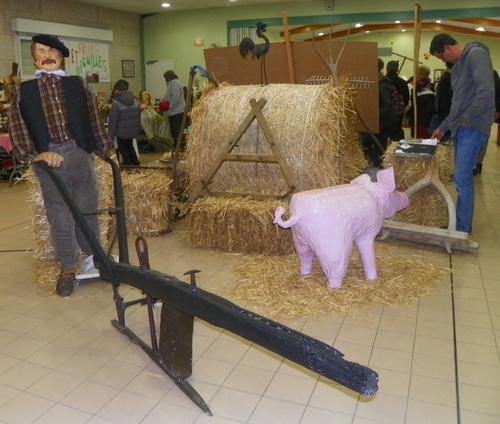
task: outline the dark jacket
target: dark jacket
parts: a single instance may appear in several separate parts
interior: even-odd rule
[[[403,98],[405,106],[405,108],[408,104],[410,99],[410,94],[408,86],[408,83],[402,78],[398,76],[396,72],[387,72],[386,76],[390,79],[391,83],[395,86],[398,92]]]
[[[428,88],[424,88],[417,92],[417,127],[423,127],[428,128],[430,124],[435,106],[435,95],[433,91]],[[412,128],[413,126],[414,117],[413,113],[414,109],[412,105],[408,111],[409,120]]]
[[[93,135],[90,114],[87,105],[87,100],[81,79],[75,75],[62,78],[66,101],[68,123],[71,135],[78,146],[89,153],[95,151],[97,147],[96,141]],[[48,151],[48,145],[52,142],[43,110],[42,102],[37,79],[21,83],[20,88],[21,95],[19,107],[25,123],[32,139],[37,152],[41,153]]]
[[[380,125],[379,133],[383,134],[387,133],[391,134],[400,121],[392,100],[392,95],[394,87],[389,78],[384,76],[379,80],[379,127]]]
[[[450,111],[452,99],[453,92],[451,86],[451,73],[452,72],[448,71],[443,74],[436,87],[435,110],[439,117],[439,121],[442,122],[448,115]]]
[[[125,139],[131,139],[136,137],[139,135],[141,128],[141,110],[138,102],[130,91],[118,93],[113,95],[113,101],[109,115],[108,128],[108,134],[113,138],[114,136]]]
[[[500,113],[500,78],[498,73],[495,69],[493,72],[494,73],[495,91],[495,111],[496,113]],[[500,118],[495,121],[495,123],[500,123]]]

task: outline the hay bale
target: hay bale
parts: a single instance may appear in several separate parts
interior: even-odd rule
[[[187,239],[189,243],[195,247],[205,247],[219,249],[225,251],[243,253],[263,253],[271,255],[279,255],[290,254],[294,252],[291,231],[283,230],[273,223],[275,209],[280,206],[287,207],[287,203],[278,200],[262,201],[253,200],[248,198],[223,198],[207,197],[198,200],[192,207],[189,217]]]
[[[408,208],[398,213],[394,219],[398,221],[414,224],[435,227],[447,227],[448,223],[448,212],[445,201],[439,192],[433,186],[429,186],[412,195],[410,199],[410,204]],[[401,191],[405,191],[425,176],[432,161],[428,159],[407,158],[394,156],[394,152],[397,147],[397,143],[392,143],[387,149],[384,158],[384,167],[394,167],[396,177],[397,189]],[[434,159],[439,167],[439,176],[442,183],[446,186],[450,184],[453,171],[453,151],[451,147],[447,145],[439,145]]]
[[[125,203],[127,233],[135,235],[157,235],[168,227],[168,202],[171,179],[165,171],[149,171],[145,173],[122,173],[122,181]]]
[[[330,84],[318,85],[280,84],[235,86],[223,84],[218,88],[207,90],[191,113],[192,129],[186,155],[189,175],[189,192],[191,192],[236,132],[251,110],[250,100],[264,98],[267,102],[261,111],[296,181],[297,191],[326,187],[346,182],[358,175],[367,164],[355,130],[356,117],[353,102],[354,90],[346,83],[336,87]],[[289,190],[278,164],[224,162],[210,184],[210,189],[218,191],[239,191],[272,194],[284,194]],[[255,118],[232,152],[236,153],[273,154],[261,126]]]

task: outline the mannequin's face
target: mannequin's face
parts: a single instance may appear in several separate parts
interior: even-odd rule
[[[63,59],[62,53],[58,50],[48,46],[36,42],[35,46],[34,59],[34,63],[37,68],[49,72],[58,70],[61,66]]]

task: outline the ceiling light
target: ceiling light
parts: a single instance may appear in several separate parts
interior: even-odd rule
[[[366,34],[370,33],[370,30],[366,30],[365,32]]]
[[[401,32],[406,32],[406,29],[401,29]]]
[[[319,36],[323,36],[324,34],[325,33],[321,32],[317,35]]]
[[[435,22],[439,24],[443,23],[442,22],[441,20],[436,20]]]
[[[476,31],[484,32],[486,31],[484,27],[478,27],[477,26]]]
[[[162,3],[161,6],[165,8],[167,8],[171,6],[169,3]]]
[[[363,26],[364,25],[360,23],[356,23],[355,26],[355,28],[359,28]]]
[[[396,20],[395,22],[396,24],[400,24],[402,22],[400,20]]]

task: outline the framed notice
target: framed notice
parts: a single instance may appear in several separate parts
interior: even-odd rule
[[[122,60],[122,77],[125,78],[133,78],[135,75],[135,65],[134,60]]]
[[[434,78],[434,83],[435,83],[439,82],[442,77],[444,73],[445,69],[435,69],[434,71],[434,75],[433,80]]]

